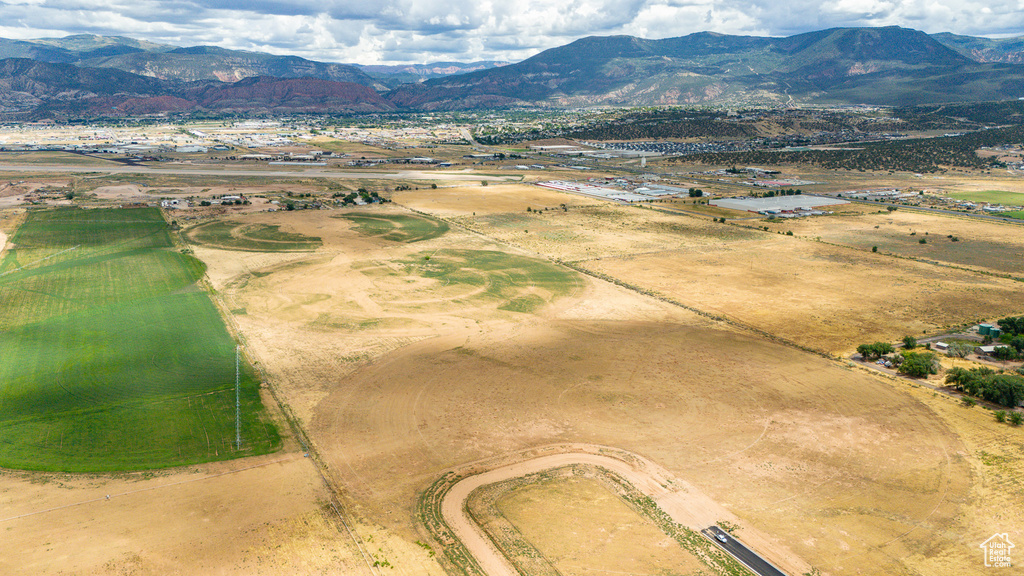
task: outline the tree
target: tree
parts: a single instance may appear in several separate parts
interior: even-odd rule
[[[997,323],[1002,331],[1007,334],[1014,335],[1024,334],[1024,316],[1018,317],[1009,317],[998,320]]]
[[[858,346],[857,351],[865,360],[876,359],[881,357],[882,355],[889,354],[895,351],[894,347],[890,343],[884,342],[876,342],[871,344],[863,344]]]
[[[965,358],[967,356],[974,350],[975,346],[972,342],[952,342],[948,344],[947,355],[951,357]]]
[[[947,374],[945,380],[947,384],[953,384],[955,388],[967,394],[980,397],[988,401],[1012,408],[1018,406],[1024,399],[1024,378],[1011,374],[996,374],[993,370],[984,367],[971,369],[953,368]]]
[[[914,352],[903,352],[903,361],[898,368],[898,372],[909,376],[922,378],[938,372],[938,363],[936,359],[935,354],[927,352],[916,353]]]
[[[902,340],[903,348],[908,350],[913,349],[917,347],[917,342],[915,338],[907,334]]]
[[[1002,423],[1006,421],[1007,413],[1003,410],[998,410],[994,412],[994,417],[996,421]]]
[[[1010,414],[1008,418],[1010,423],[1015,426],[1020,426],[1024,420],[1024,416],[1019,412],[1015,411]]]
[[[1015,349],[1009,346],[997,346],[992,353],[993,357],[1002,361],[1008,361],[1017,359],[1019,355]]]

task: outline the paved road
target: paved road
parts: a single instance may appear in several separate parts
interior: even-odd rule
[[[756,574],[763,576],[787,576],[787,575],[762,558],[726,532],[714,525],[701,531],[714,543],[727,552]],[[722,542],[716,536],[721,535],[726,538],[726,542]]]
[[[257,167],[240,169],[234,168],[159,168],[141,165],[135,166],[118,165],[106,166],[36,165],[22,165],[0,164],[0,172],[55,173],[89,173],[222,176],[293,178],[380,179],[401,180],[464,180],[469,181],[494,180],[518,180],[520,176],[501,177],[470,173],[438,171],[413,171],[407,170],[390,172],[301,168],[294,170],[279,170],[261,169]]]

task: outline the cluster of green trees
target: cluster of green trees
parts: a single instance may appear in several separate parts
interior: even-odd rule
[[[1024,316],[1003,318],[997,322],[1003,334],[1000,335],[999,340],[1004,346],[997,346],[995,350],[992,354],[997,359],[1006,361],[1013,360],[1024,359]]]
[[[894,347],[890,343],[884,342],[877,342],[870,344],[862,344],[857,347],[857,352],[866,360],[875,360],[884,355],[889,354],[895,351]]]
[[[910,351],[917,345],[916,340],[909,336],[904,338],[904,350],[889,359],[896,365],[899,373],[914,377],[925,377],[929,375],[938,373],[939,364],[935,354],[927,351],[917,352]],[[875,360],[895,352],[895,347],[887,342],[877,342],[869,344],[862,344],[858,346],[857,351],[865,361]]]
[[[781,189],[779,190],[770,190],[759,195],[757,194],[753,194],[754,197],[773,197],[778,196],[801,195],[803,190],[795,189]]]
[[[332,198],[341,198],[343,205],[355,204],[356,198],[362,198],[364,202],[370,203],[373,202],[385,202],[376,191],[369,191],[364,188],[359,188],[357,192],[353,192],[345,194],[339,192],[332,195]]]
[[[954,367],[947,372],[945,383],[953,385],[956,389],[973,396],[1007,407],[1017,407],[1024,399],[1024,377],[1012,374],[998,373],[987,367],[973,368],[969,369]]]
[[[703,195],[703,190],[698,188],[691,188],[687,191],[689,192],[689,197],[693,198],[702,197]]]
[[[1024,335],[1024,316],[1017,317],[1009,317],[1001,319],[997,323],[1003,333],[1010,335]]]

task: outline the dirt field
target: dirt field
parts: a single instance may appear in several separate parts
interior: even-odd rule
[[[698,562],[681,551],[678,545],[627,507],[616,495],[594,480],[568,479],[560,482],[555,480],[522,489],[520,493],[510,495],[500,503],[500,511],[520,530],[527,541],[535,542],[543,556],[550,559],[559,573],[570,575],[584,574],[592,570],[624,572],[635,571],[648,573],[660,571],[689,572],[702,568]]]
[[[471,475],[451,487],[442,504],[442,511],[450,526],[488,567],[488,574],[516,574],[505,558],[511,555],[526,573],[544,573],[561,563],[563,568],[586,569],[587,555],[607,558],[591,564],[590,569],[612,571],[611,557],[636,571],[640,564],[672,558],[674,571],[695,572],[703,568],[715,573],[727,571],[729,563],[713,558],[710,545],[694,533],[719,521],[742,531],[746,541],[792,574],[808,571],[811,567],[756,529],[746,525],[700,490],[639,455],[599,446],[577,444],[539,449],[554,454],[528,458]],[[564,480],[576,480],[590,478],[594,484],[582,502],[567,501],[557,492]],[[619,517],[615,523],[597,514],[600,510]],[[655,505],[671,519],[672,525],[651,508]],[[589,531],[598,532],[589,538],[580,533]],[[503,552],[498,554],[491,542],[496,542]],[[627,536],[617,534],[633,525]],[[571,510],[576,504],[587,512]],[[555,520],[561,510],[561,522]]]
[[[1018,282],[835,247],[778,236],[729,245],[711,253],[687,249],[588,261],[580,264],[587,269],[624,280],[708,312],[732,318],[813,349],[833,353],[851,353],[859,343],[898,339],[901,334],[921,335],[988,317],[1010,314],[1020,309],[1024,286]]]
[[[405,193],[401,201],[512,246],[581,267],[673,299],[684,304],[764,330],[813,349],[831,353],[847,353],[864,341],[895,340],[906,334],[918,335],[991,317],[1020,312],[1024,286],[1019,282],[927,263],[935,261],[1001,273],[1020,270],[1018,254],[1024,246],[1012,227],[899,211],[893,215],[865,214],[858,208],[850,208],[850,215],[771,224],[769,232],[752,228],[766,224],[758,220],[734,225],[715,224],[703,218],[606,203],[558,209],[558,193],[544,203],[557,208],[539,213],[523,209],[500,213],[479,211],[476,206],[500,190],[508,190],[493,204],[500,209],[516,208],[522,187],[494,186],[486,188],[450,190],[443,200],[426,191]],[[473,190],[481,191],[479,202],[472,201]],[[797,238],[777,234],[793,229]],[[883,254],[869,253],[876,243]],[[929,231],[927,245],[917,243]],[[852,249],[823,243],[848,244]],[[955,235],[961,240],[953,242],[945,236]]]
[[[533,315],[508,314],[487,303],[459,298],[424,301],[422,281],[388,282],[386,297],[373,277],[358,272],[368,260],[378,267],[450,245],[490,250],[501,245],[454,228],[443,237],[407,245],[359,235],[348,222],[309,214],[253,216],[253,222],[280,224],[282,231],[322,237],[324,246],[314,255],[220,255],[197,249],[233,307],[247,311],[234,318],[310,432],[352,505],[392,566],[423,560],[423,550],[409,544],[425,537],[415,520],[417,493],[452,466],[544,444],[574,441],[610,444],[643,454],[699,488],[753,526],[759,526],[809,564],[832,573],[894,573],[940,549],[950,566],[970,567],[974,558],[958,544],[964,530],[996,531],[995,518],[965,518],[971,495],[972,457],[942,418],[892,385],[814,357],[712,324],[677,308],[600,281],[587,280],[584,289]],[[748,248],[763,244],[782,261],[793,254],[779,250],[807,242],[730,227],[718,231],[704,220],[677,222],[676,217],[633,208],[579,208],[536,215],[528,225],[539,230],[560,218],[578,218],[584,242],[515,241],[525,249],[545,243],[568,259],[592,246],[616,255],[630,249],[687,245],[704,229],[719,233],[703,240],[708,252],[726,235],[730,243]],[[522,201],[504,194],[474,207],[462,199],[441,202],[434,191],[422,190],[423,201],[451,215],[478,213],[478,222]],[[952,287],[955,282],[921,264],[908,262],[893,277]],[[808,267],[837,260],[838,250],[823,245]],[[511,244],[515,232],[492,235]],[[501,230],[497,225],[477,225],[482,232]],[[370,316],[388,320],[369,325]]]
[[[976,219],[964,216],[949,216],[904,209],[891,212],[867,205],[855,204],[841,207],[835,216],[792,219],[780,222],[757,221],[755,225],[767,225],[771,231],[781,232],[792,231],[798,236],[806,238],[819,238],[823,241],[868,251],[876,246],[880,252],[918,259],[941,262],[1001,274],[1019,275],[1024,271],[1019,254],[1024,254],[1024,235],[1020,226]]]
[[[182,573],[373,573],[444,574],[433,542],[416,514],[420,495],[446,471],[555,444],[599,444],[637,453],[699,490],[740,523],[824,574],[983,574],[979,543],[998,531],[1022,540],[1020,430],[996,423],[982,408],[965,409],[940,395],[789,347],[618,285],[558,267],[547,259],[559,260],[827,351],[845,350],[864,340],[887,339],[1020,309],[1021,284],[990,276],[792,237],[634,207],[620,207],[528,186],[495,185],[395,192],[395,204],[351,210],[417,218],[402,205],[446,219],[448,232],[411,243],[369,234],[334,210],[232,216],[232,220],[322,239],[320,248],[308,253],[238,252],[193,245],[258,366],[308,433],[355,520],[354,530],[383,570],[363,565],[344,531],[320,506],[324,494],[307,459],[288,451],[289,479],[256,471],[176,486],[205,486],[201,496],[188,492],[158,503],[165,524],[131,524],[154,517],[147,497],[115,514],[95,512],[106,500],[70,508],[91,531],[76,541],[94,552],[63,568],[50,558],[55,522],[40,514],[0,522],[32,554],[9,562],[47,572],[167,573],[172,558],[185,558]],[[33,476],[0,476],[0,509],[19,514],[128,491],[118,484],[132,479],[70,479],[70,492]],[[563,504],[564,489],[532,493],[530,505],[544,509],[546,497]],[[218,537],[238,534],[231,548],[214,550]],[[582,502],[602,495],[586,489],[572,496]],[[221,514],[194,528],[206,508]],[[187,477],[192,468],[146,482]],[[159,538],[170,525],[180,540]],[[267,502],[266,493],[284,493],[281,502]]]
[[[0,472],[0,531],[3,535],[0,573],[9,574],[266,574],[351,574],[360,569],[361,560],[351,540],[344,539],[332,510],[322,508],[327,495],[309,460],[293,452],[239,461],[191,467],[170,472],[134,474],[117,477],[46,475],[11,472]]]

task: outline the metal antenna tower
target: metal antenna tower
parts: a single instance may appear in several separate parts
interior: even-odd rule
[[[240,346],[236,346],[236,379],[235,383],[236,401],[235,428],[236,426],[236,441],[235,439],[236,450],[240,450],[241,441],[240,430]]]

